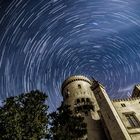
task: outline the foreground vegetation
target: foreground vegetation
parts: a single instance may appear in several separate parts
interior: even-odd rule
[[[32,91],[28,93],[19,95],[18,96],[10,97],[3,101],[3,103],[1,107],[0,108],[0,139],[5,140],[38,140],[42,139],[55,140],[75,140],[84,136],[87,132],[86,125],[83,121],[84,120],[82,117],[74,115],[70,109],[69,106],[65,105],[66,106],[60,106],[55,112],[49,113],[48,112],[48,106],[46,103],[47,98],[48,98],[46,94],[37,90],[36,91]]]

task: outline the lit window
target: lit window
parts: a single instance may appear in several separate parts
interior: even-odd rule
[[[126,105],[125,104],[121,104],[122,107],[126,107]]]
[[[136,116],[135,117],[134,111],[133,113],[129,113],[125,114],[126,117],[132,128],[133,127],[140,127],[140,123]]]

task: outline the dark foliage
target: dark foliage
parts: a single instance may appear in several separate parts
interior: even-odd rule
[[[48,107],[46,104],[47,95],[37,90],[36,91],[32,91],[28,93],[13,97],[10,97],[3,101],[3,105],[0,109],[0,140],[41,140],[42,138],[46,139],[55,140],[77,140],[78,138],[82,138],[87,132],[86,125],[83,121],[84,119],[83,117],[74,115],[69,106],[65,105],[66,106],[61,106],[54,112],[48,115],[47,113],[48,109]],[[49,124],[49,129],[48,127]]]
[[[30,93],[22,94],[18,96],[8,98],[2,103],[4,104],[0,109],[0,139],[5,140],[37,140],[43,138],[45,138],[47,135],[47,128],[48,120],[47,113],[48,107],[45,103],[46,99],[47,99],[47,95],[37,90],[35,91],[31,91]]]
[[[52,140],[77,140],[78,138],[82,138],[83,136],[87,134],[86,124],[83,122],[84,118],[83,117],[74,115],[70,109],[70,106],[67,105],[63,106],[62,106],[57,109],[58,110],[50,114],[50,125],[52,126],[50,130],[50,132],[51,136],[50,136]]]

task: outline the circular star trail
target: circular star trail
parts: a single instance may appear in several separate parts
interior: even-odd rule
[[[3,99],[7,97],[17,95],[23,92],[27,92],[34,89],[38,89],[48,94],[49,98],[49,105],[52,110],[56,108],[60,103],[62,99],[60,91],[62,82],[69,76],[78,74],[96,78],[99,81],[106,87],[107,91],[111,98],[119,98],[129,96],[133,88],[133,85],[140,82],[140,9],[139,11],[140,4],[139,0],[131,1],[133,0],[39,0],[35,1],[31,0],[0,0],[0,98]]]

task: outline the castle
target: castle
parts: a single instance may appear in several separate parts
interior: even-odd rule
[[[84,120],[87,124],[87,136],[82,140],[87,140],[85,139],[92,140],[140,140],[140,86],[138,85],[135,86],[132,95],[132,97],[124,99],[122,99],[110,100],[110,99],[104,87],[97,81],[93,79],[92,80],[84,76],[79,75],[77,76],[72,76],[65,80],[62,85],[62,95],[64,100],[63,103],[66,104],[70,105],[72,110],[75,114],[80,115],[84,117]]]

